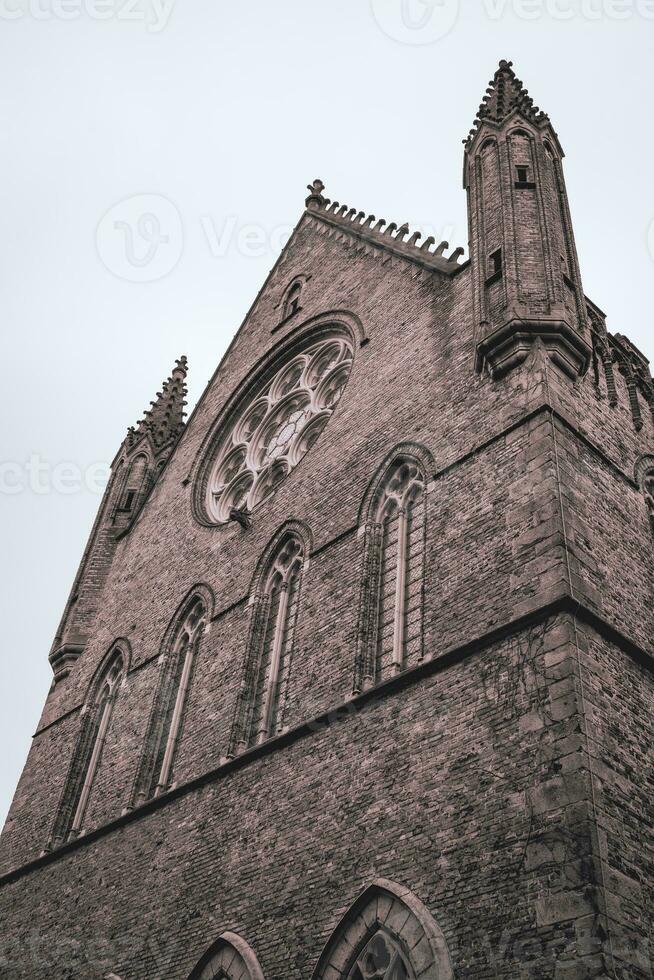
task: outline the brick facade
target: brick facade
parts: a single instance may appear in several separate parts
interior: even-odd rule
[[[490,197],[475,162],[489,133],[501,142],[519,124],[534,140],[551,138],[548,118],[534,116],[510,67],[503,63],[495,77],[495,95],[466,148],[467,164],[483,181],[470,196],[493,211],[472,219],[471,262],[452,257],[328,202],[315,182],[300,223],[190,419],[181,425],[185,364],[177,366],[149,417],[124,443],[51,657],[56,676],[2,836],[0,894],[5,926],[0,961],[7,978],[209,978],[348,979],[363,945],[378,928],[416,977],[524,978],[653,977],[652,663],[654,627],[652,530],[642,479],[654,466],[654,388],[641,356],[625,339],[607,333],[602,313],[591,303],[579,319],[576,297],[583,296],[565,198],[549,176],[538,190],[546,207],[522,200],[517,218],[521,271],[519,323],[491,298],[492,324],[480,316],[483,289],[512,288],[509,273],[485,286],[487,235],[509,226],[514,198]],[[355,354],[347,388],[319,440],[283,483],[241,523],[212,524],[202,513],[198,489],[209,450],[251,386],[332,325],[350,338]],[[399,452],[425,467],[422,651],[375,686],[357,683],[357,657],[366,610],[371,493]],[[234,751],[234,719],[248,688],[246,668],[268,545],[289,526],[303,536],[304,560],[281,732],[245,751]],[[142,802],[135,795],[165,669],[164,658],[181,613],[195,594],[202,595],[208,621],[195,652],[168,791]],[[89,691],[118,645],[126,664],[83,817],[83,833],[61,844],[52,834],[69,794],[81,729],[92,715]],[[129,521],[115,518],[131,460],[145,452],[150,477]],[[564,283],[533,234],[556,220],[556,248],[568,256]],[[288,313],[287,288],[300,276],[299,310]],[[83,629],[75,631],[76,594],[84,597]],[[499,154],[499,184],[512,182]],[[72,634],[79,649],[57,654]]]

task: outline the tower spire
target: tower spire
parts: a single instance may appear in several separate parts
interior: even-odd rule
[[[490,82],[478,110],[473,126],[468,137],[464,142],[468,145],[472,142],[481,124],[486,120],[498,125],[502,123],[515,111],[528,121],[537,126],[550,123],[548,115],[535,106],[533,99],[513,70],[513,62],[502,60],[493,78]]]
[[[502,60],[491,81],[465,144],[464,183],[467,190],[473,299],[476,325],[477,368],[498,377],[526,360],[534,343],[540,340],[553,363],[573,379],[584,373],[590,361],[589,327],[562,165],[564,153],[548,116],[536,105],[509,62]]]
[[[188,363],[186,355],[177,360],[171,374],[162,385],[162,389],[151,403],[151,408],[145,411],[142,419],[137,423],[136,427],[129,430],[130,449],[142,436],[149,435],[156,452],[160,452],[176,439],[184,425],[187,390],[186,381]]]
[[[185,424],[187,357],[182,356],[156,396],[135,427],[130,427],[112,466],[115,488],[112,494],[110,513],[114,534],[120,536],[129,531],[171,455],[175,443]]]

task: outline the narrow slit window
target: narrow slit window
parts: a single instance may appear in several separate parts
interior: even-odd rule
[[[488,280],[498,278],[502,275],[503,267],[503,262],[502,249],[500,248],[491,253],[488,260]]]
[[[560,255],[561,264],[561,268],[563,276],[564,281],[570,288],[574,288],[574,286],[571,275],[570,264],[567,257],[564,255]]]
[[[125,494],[122,505],[121,510],[124,512],[131,512],[133,507],[136,494],[136,490],[128,490]]]
[[[202,600],[198,599],[192,606],[185,618],[173,646],[171,661],[171,669],[168,677],[169,685],[163,717],[163,725],[157,753],[155,759],[155,768],[151,790],[156,795],[166,791],[172,782],[175,753],[181,737],[184,713],[189,692],[194,663],[200,639],[206,624],[206,610]]]
[[[519,183],[524,184],[529,183],[529,170],[527,166],[522,165],[517,167],[517,179]]]
[[[153,797],[165,792],[173,785],[177,753],[182,740],[187,707],[191,691],[196,662],[209,616],[209,607],[204,598],[196,595],[185,604],[184,609],[176,618],[174,628],[165,646],[161,661],[159,681],[151,711],[146,737],[139,767],[131,798],[131,806],[142,804]]]
[[[277,555],[268,579],[263,602],[267,622],[263,636],[263,645],[259,659],[253,705],[253,715],[249,734],[250,745],[259,743],[279,733],[283,729],[284,703],[292,652],[295,622],[297,617],[303,550],[301,542],[296,537],[290,537]]]
[[[126,660],[122,650],[118,648],[93,688],[82,712],[82,724],[77,746],[74,753],[51,839],[50,846],[58,846],[70,839],[74,839],[84,832],[85,819],[102,761],[103,752],[110,730],[115,703],[126,672]]]
[[[355,673],[354,690],[359,692],[385,680],[423,661],[423,609],[426,519],[424,474],[418,462],[407,457],[398,459],[388,471],[372,505],[366,530],[366,570],[362,587],[361,606],[361,638]]]
[[[295,632],[299,614],[302,576],[306,551],[305,545],[297,533],[289,530],[281,539],[265,562],[255,590],[243,681],[230,736],[229,753],[230,758],[285,731],[286,708],[290,693],[291,666],[294,654]]]
[[[646,505],[653,533],[654,531],[654,468],[646,474],[643,485],[643,489]]]

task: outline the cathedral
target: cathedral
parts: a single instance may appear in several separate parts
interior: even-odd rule
[[[0,842],[0,974],[10,980],[631,980],[654,978],[654,574],[654,385],[646,358],[624,334],[608,332],[605,314],[583,291],[558,135],[512,68],[502,60],[488,88],[462,152],[469,221],[469,253],[327,198],[322,180],[311,182],[301,219],[189,419],[185,418],[187,359],[181,356],[143,417],[123,441],[49,655],[54,678]]]

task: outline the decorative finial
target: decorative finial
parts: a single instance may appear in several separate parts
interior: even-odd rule
[[[183,429],[187,394],[186,379],[188,362],[185,354],[177,360],[169,378],[165,382],[153,401],[150,409],[146,410],[136,427],[129,430],[126,441],[127,448],[130,448],[148,433],[157,452],[161,452],[173,442]]]
[[[487,120],[494,124],[501,124],[516,110],[525,120],[539,126],[549,122],[547,115],[541,112],[513,70],[513,62],[504,59],[499,62],[499,66],[489,86],[477,113],[472,130],[464,143],[469,146],[474,140],[483,122]]]
[[[307,208],[324,208],[326,201],[322,193],[326,187],[321,179],[315,179],[313,184],[307,185],[307,189],[311,192],[305,203]]]

